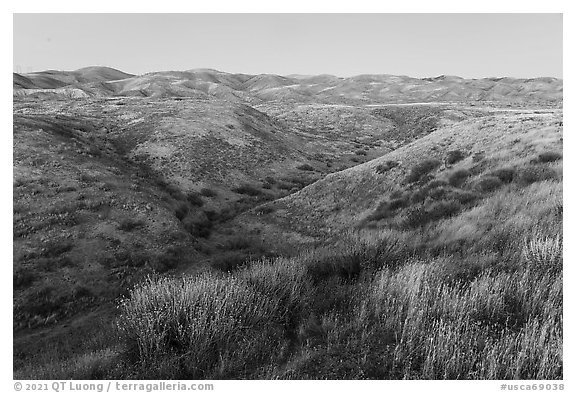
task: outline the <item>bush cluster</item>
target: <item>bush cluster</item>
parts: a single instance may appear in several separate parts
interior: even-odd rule
[[[438,168],[442,164],[440,160],[436,159],[427,159],[417,164],[412,167],[410,172],[406,179],[406,183],[413,183],[421,180],[423,176],[428,174]]]

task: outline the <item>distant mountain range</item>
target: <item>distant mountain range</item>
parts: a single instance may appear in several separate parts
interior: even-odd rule
[[[564,80],[550,77],[523,79],[506,77],[498,78],[467,79],[445,75],[429,78],[416,78],[405,76],[383,75],[361,75],[345,78],[328,75],[296,75],[282,76],[270,74],[253,75],[228,73],[210,69],[154,72],[141,75],[133,75],[108,67],[88,67],[73,71],[57,71],[53,70],[23,74],[13,73],[14,96],[29,95],[40,98],[58,97],[71,98],[94,97],[144,97],[165,98],[176,97],[215,98],[231,101],[242,101],[253,104],[275,101],[299,103],[337,103],[450,102],[490,101],[517,103],[558,103],[562,101]]]

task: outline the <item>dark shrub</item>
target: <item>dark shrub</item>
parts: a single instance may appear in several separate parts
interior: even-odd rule
[[[451,165],[457,162],[462,160],[465,156],[463,152],[459,150],[453,150],[446,153],[445,162],[447,165]]]
[[[412,193],[410,197],[410,203],[415,204],[416,204],[420,203],[424,201],[428,195],[429,190],[425,187],[420,189],[419,189]]]
[[[379,203],[379,204],[376,208],[367,218],[370,221],[376,221],[393,216],[393,214],[390,208],[390,205],[388,201],[383,201]]]
[[[262,194],[262,191],[249,184],[245,184],[240,186],[233,189],[233,191],[239,194],[243,194],[251,196],[258,196]]]
[[[208,188],[203,188],[200,190],[200,194],[203,196],[208,197],[213,197],[217,196],[217,192],[212,189]]]
[[[128,266],[131,267],[139,267],[150,264],[150,257],[144,253],[133,253],[124,249],[115,252],[113,258],[107,258],[103,259],[100,263],[109,268],[113,268],[124,267]]]
[[[409,209],[404,224],[408,227],[413,228],[421,226],[433,221],[450,217],[458,213],[462,207],[459,202],[453,200],[447,201],[441,200],[443,201],[437,201],[427,206],[419,206]]]
[[[255,212],[258,214],[267,214],[271,213],[275,210],[274,206],[268,205],[264,205],[256,207]]]
[[[188,254],[188,250],[186,248],[175,246],[173,246],[166,249],[164,253],[156,258],[150,262],[152,268],[159,273],[163,273],[172,270],[178,266],[181,262],[185,260]]]
[[[217,269],[222,271],[229,272],[238,268],[248,263],[250,259],[249,256],[242,252],[238,251],[230,251],[219,255],[212,258],[211,262],[211,266]]]
[[[173,198],[177,200],[184,200],[187,198],[186,197],[182,191],[176,187],[172,185],[161,179],[157,181],[157,185],[170,195]]]
[[[562,154],[557,152],[549,151],[542,153],[538,155],[536,161],[542,163],[547,163],[557,161],[561,159],[562,159]]]
[[[547,180],[556,179],[557,175],[555,171],[551,168],[545,165],[535,165],[537,166],[532,166],[521,169],[518,171],[517,180],[521,185],[528,185],[533,183]]]
[[[388,208],[392,211],[394,211],[408,206],[409,204],[409,198],[403,196],[398,198],[391,199],[388,205]]]
[[[203,206],[204,202],[201,197],[199,193],[195,192],[189,192],[186,197],[187,200],[191,206],[195,206],[199,207]]]
[[[457,201],[464,205],[474,202],[478,197],[478,195],[472,192],[468,191],[466,191],[458,190],[452,194],[452,198]]]
[[[51,258],[56,257],[71,250],[73,248],[73,244],[70,242],[66,242],[55,241],[47,243],[44,247],[41,252],[41,256]]]
[[[427,188],[430,190],[440,187],[445,187],[449,185],[447,181],[440,179],[435,179],[426,184],[426,188]]]
[[[351,156],[350,161],[357,163],[361,162],[361,160],[356,157],[352,157]]]
[[[515,174],[515,169],[511,168],[500,168],[490,173],[492,174],[491,175],[496,177],[500,179],[503,183],[509,183],[513,181]]]
[[[276,179],[274,179],[274,178],[270,176],[266,176],[264,180],[267,183],[272,185],[276,183]]]
[[[240,235],[236,235],[228,239],[226,243],[225,248],[229,249],[230,250],[242,250],[246,249],[251,248],[254,243],[254,239],[253,239],[249,237]]]
[[[366,156],[367,154],[367,152],[363,150],[359,149],[360,150],[356,150],[355,153],[357,155]]]
[[[441,161],[437,159],[427,159],[413,166],[409,174],[406,179],[407,183],[412,183],[420,180],[425,175],[440,167]]]
[[[201,219],[194,221],[190,221],[185,223],[185,229],[193,236],[206,238],[210,236],[213,225],[212,221],[210,221],[205,215]]]
[[[294,186],[294,184],[289,182],[281,181],[280,180],[277,184],[278,188],[284,190],[289,190],[293,188]]]
[[[189,208],[187,204],[185,203],[179,203],[175,211],[175,216],[181,221],[185,218],[189,211]]]
[[[382,164],[379,164],[376,168],[376,172],[380,174],[383,174],[395,167],[396,167],[400,164],[398,162],[389,160]]]
[[[118,227],[118,229],[122,230],[123,231],[129,232],[137,228],[141,227],[145,225],[143,221],[139,220],[135,220],[131,218],[124,218],[120,223]]]
[[[27,268],[15,268],[13,274],[13,283],[14,289],[18,289],[30,286],[34,281],[38,279],[38,275],[31,269]]]
[[[476,182],[475,187],[478,191],[485,192],[490,192],[495,190],[499,188],[503,185],[503,183],[498,177],[492,176],[484,176]]]
[[[471,174],[469,170],[463,169],[458,169],[450,174],[448,178],[449,184],[455,187],[460,187],[466,180]]]
[[[214,221],[218,219],[219,217],[219,216],[218,212],[211,210],[205,210],[204,213],[207,219],[211,221]]]
[[[314,171],[314,169],[311,165],[307,164],[304,164],[297,166],[297,169],[305,171]]]
[[[428,197],[435,200],[449,199],[451,192],[452,191],[448,188],[444,187],[438,187],[431,189],[428,193]]]
[[[389,201],[384,201],[380,202],[374,212],[368,216],[368,220],[373,221],[377,221],[382,219],[391,217],[395,215],[395,211],[409,206],[410,200],[408,195],[403,195],[399,197],[392,199]]]
[[[302,176],[295,176],[293,177],[288,177],[283,179],[284,181],[292,183],[294,185],[296,185],[301,188],[313,183],[316,179]]]
[[[456,214],[460,211],[461,207],[460,203],[456,201],[439,201],[431,204],[427,209],[428,212],[432,220],[436,220],[444,218],[450,217]]]

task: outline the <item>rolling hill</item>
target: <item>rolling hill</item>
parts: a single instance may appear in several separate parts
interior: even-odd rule
[[[553,104],[561,101],[563,89],[561,80],[554,78],[537,78],[533,79],[499,78],[467,79],[451,76],[443,76],[421,79],[404,76],[382,75],[362,75],[346,78],[341,78],[328,75],[312,76],[293,76],[232,74],[215,70],[203,69],[180,72],[158,72],[135,76],[105,67],[89,67],[74,71],[48,71],[25,74],[14,74],[14,95],[34,94],[37,89],[51,90],[66,97],[66,91],[60,88],[73,86],[84,91],[91,96],[114,96],[197,97],[205,94],[230,101],[243,100],[250,103],[277,101],[301,103],[344,103],[453,102],[488,101],[516,103],[532,103]],[[86,90],[83,85],[101,82],[100,88],[93,86]]]

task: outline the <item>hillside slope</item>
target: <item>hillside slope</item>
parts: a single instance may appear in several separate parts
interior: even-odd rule
[[[429,186],[443,188],[445,192],[471,193],[471,199],[489,198],[490,193],[482,190],[481,182],[495,171],[505,168],[511,170],[519,183],[525,171],[548,170],[533,163],[539,154],[549,152],[562,153],[562,112],[557,110],[543,111],[533,111],[487,110],[482,117],[474,116],[462,121],[441,128],[381,157],[337,173],[332,174],[294,194],[270,203],[267,210],[272,212],[265,217],[245,215],[244,219],[258,227],[258,232],[269,235],[269,242],[279,242],[290,237],[282,234],[296,232],[296,239],[324,240],[355,228],[371,226],[398,228],[415,207],[429,202],[426,193]],[[413,182],[407,180],[416,166],[427,160],[437,160],[423,178]],[[510,184],[497,183],[497,188],[503,187],[499,192],[517,193],[517,181]],[[453,187],[449,182],[456,172],[464,173],[463,183]],[[447,158],[455,152],[462,154],[458,161],[447,165]],[[466,215],[467,211],[474,208],[474,204],[460,206],[457,212]],[[397,204],[388,212],[382,212],[391,201]],[[376,212],[383,216],[379,219],[369,218]],[[550,164],[557,171],[561,171],[561,167]]]

